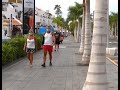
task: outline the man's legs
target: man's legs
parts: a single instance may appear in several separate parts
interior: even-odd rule
[[[44,50],[44,54],[43,59],[44,61],[42,62],[46,63],[46,59],[47,51]]]
[[[48,51],[49,53],[49,54],[50,66],[52,66],[52,54],[53,48],[54,47],[50,46]]]
[[[45,46],[43,49],[44,53],[43,60],[43,64],[41,66],[45,67],[46,60],[47,50]]]
[[[52,52],[49,52],[49,59],[51,63],[52,61]]]

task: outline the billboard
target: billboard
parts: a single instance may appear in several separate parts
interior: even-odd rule
[[[34,30],[35,27],[35,23],[34,25],[35,21],[35,18],[34,20],[35,16],[34,14],[35,8],[34,2],[35,4],[34,0],[22,0],[24,1],[23,4],[23,14],[24,12],[23,17],[23,34],[28,34],[29,30],[32,28],[34,31],[35,33],[35,28]]]

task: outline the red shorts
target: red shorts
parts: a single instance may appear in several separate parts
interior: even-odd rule
[[[53,46],[49,45],[44,45],[42,46],[45,52],[48,52],[46,51],[51,52],[53,51]]]

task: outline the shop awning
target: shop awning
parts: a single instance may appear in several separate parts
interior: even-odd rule
[[[22,25],[22,23],[20,22],[21,21],[15,18],[13,19],[12,20],[12,25]],[[8,19],[4,19],[3,22],[3,26],[8,26],[10,22],[10,20]]]

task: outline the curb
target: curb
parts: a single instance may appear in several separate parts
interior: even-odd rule
[[[118,64],[114,61],[111,59],[107,57],[105,58],[107,59],[112,63],[118,67]]]

